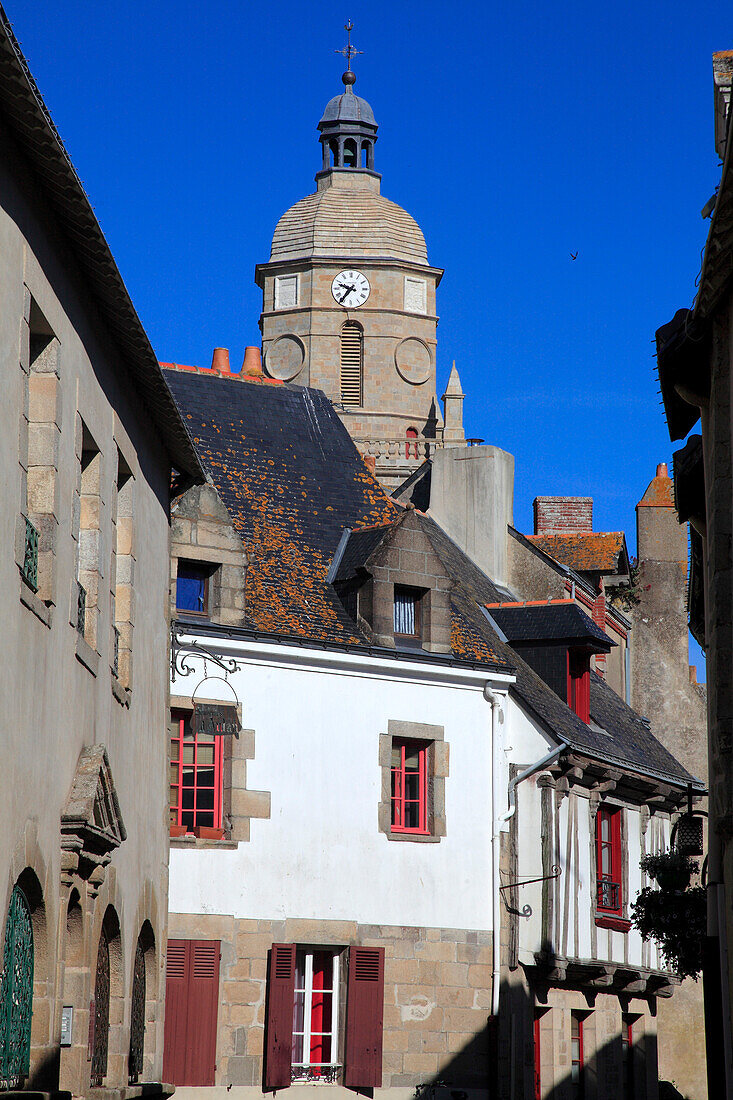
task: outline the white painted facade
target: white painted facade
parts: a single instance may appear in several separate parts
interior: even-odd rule
[[[501,695],[504,721],[497,724],[502,749],[521,713],[515,701],[505,695],[512,677],[452,666],[240,641],[216,651],[235,658],[241,668],[228,678],[243,706],[243,726],[255,730],[255,756],[246,769],[248,788],[271,792],[271,818],[251,822],[251,840],[232,850],[171,850],[170,903],[171,912],[228,914],[238,918],[279,920],[292,917],[396,925],[492,929],[490,800],[492,783],[492,712],[483,692],[487,684]],[[390,719],[443,726],[450,753],[450,770],[445,785],[447,835],[435,843],[392,842],[378,827],[377,812],[381,794],[379,736],[386,733]],[[188,658],[196,673],[171,685],[175,697],[190,692],[203,676],[202,659]],[[220,680],[196,688],[196,699],[221,698]],[[508,781],[506,754],[501,750],[504,791]]]

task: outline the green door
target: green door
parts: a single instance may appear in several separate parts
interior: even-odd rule
[[[6,925],[2,973],[0,977],[0,1085],[6,1089],[19,1087],[29,1072],[34,964],[33,932],[29,906],[22,889],[14,886]]]

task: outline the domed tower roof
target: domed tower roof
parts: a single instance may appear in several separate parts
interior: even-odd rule
[[[377,139],[377,126],[371,106],[366,100],[354,94],[355,74],[349,69],[341,76],[346,90],[329,101],[318,124],[323,154],[322,170],[316,175],[318,190],[298,202],[281,217],[275,229],[271,250],[270,262],[321,257],[379,257],[428,265],[425,239],[418,225],[406,211],[380,194],[380,175],[374,171],[374,145]]]
[[[319,190],[296,203],[279,219],[273,236],[270,260],[274,261],[318,257],[381,257],[428,265],[425,239],[417,223],[404,209],[378,193],[379,180],[365,179],[362,186],[345,186],[354,182],[334,172],[329,180],[319,180]]]
[[[373,128],[376,133],[377,126],[371,106],[366,100],[354,94],[351,86],[347,84],[345,91],[339,95],[333,97],[326,106],[319,124],[319,129],[326,124],[343,121],[359,121]]]

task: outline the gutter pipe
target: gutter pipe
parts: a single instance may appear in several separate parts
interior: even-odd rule
[[[510,805],[509,810],[498,819],[502,823],[510,820],[516,811],[516,788],[519,783],[557,758],[562,752],[570,747],[567,742],[562,742],[559,746],[546,754],[533,764],[523,771],[517,774],[511,781],[509,785],[509,801]]]
[[[499,1010],[500,976],[501,916],[500,910],[499,849],[500,832],[497,817],[499,805],[499,772],[497,723],[501,705],[501,699],[486,682],[484,689],[484,697],[491,707],[491,763],[492,767],[491,788],[491,860],[492,926],[492,990],[491,1015],[497,1019]]]

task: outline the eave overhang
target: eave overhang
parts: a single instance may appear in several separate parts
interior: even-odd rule
[[[0,5],[0,113],[29,164],[85,279],[107,328],[134,380],[140,400],[157,429],[174,467],[202,481],[204,476],[196,451],[164,379],[155,354],[135,309],[91,205],[32,76],[4,10]]]

